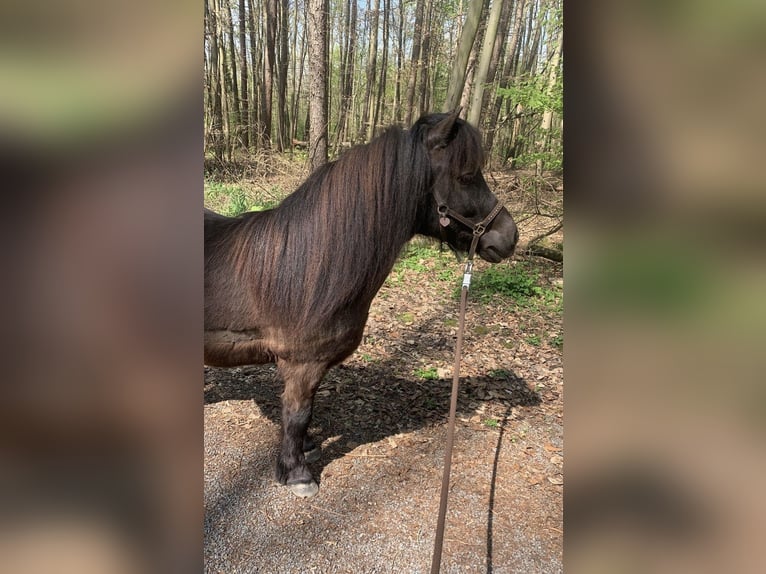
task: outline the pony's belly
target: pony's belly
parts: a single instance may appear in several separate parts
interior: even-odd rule
[[[204,332],[204,363],[209,366],[228,367],[251,364],[260,364],[274,362],[276,357],[262,337],[260,331],[252,330],[246,331],[213,330]]]
[[[352,354],[361,342],[363,329],[342,329],[319,336],[306,337],[296,333],[287,333],[283,331],[270,332],[257,329],[235,331],[231,330],[205,330],[204,341],[204,363],[209,366],[228,367],[275,362],[279,358],[296,362],[324,363],[330,366],[337,364]]]

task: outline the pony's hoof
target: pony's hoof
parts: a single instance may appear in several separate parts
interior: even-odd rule
[[[304,453],[305,462],[310,464],[319,461],[321,457],[321,448],[317,446],[311,450]]]
[[[287,485],[291,492],[297,496],[301,498],[308,498],[312,497],[318,493],[319,488],[316,482],[312,480],[311,482],[307,483],[301,483],[289,484]]]

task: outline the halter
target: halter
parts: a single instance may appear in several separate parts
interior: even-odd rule
[[[451,222],[450,217],[472,230],[473,238],[468,253],[468,260],[472,261],[480,238],[486,231],[488,227],[503,208],[503,204],[498,200],[495,206],[492,210],[483,220],[475,224],[450,208],[434,192],[434,197],[437,202],[437,211],[439,215],[439,222],[442,227],[446,228]]]

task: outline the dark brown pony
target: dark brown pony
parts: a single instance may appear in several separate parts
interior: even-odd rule
[[[352,148],[338,159],[318,169],[275,209],[228,218],[205,209],[205,365],[230,366],[276,362],[283,381],[281,451],[277,459],[276,479],[301,497],[313,496],[319,490],[306,465],[306,458],[318,458],[319,450],[307,435],[315,391],[327,370],[345,359],[359,346],[371,303],[392,268],[404,244],[416,234],[438,238],[457,251],[466,251],[474,235],[467,223],[478,222],[493,211],[498,202],[482,177],[483,153],[479,133],[454,113],[424,115],[408,130],[392,127],[368,144]],[[489,262],[498,262],[512,254],[519,235],[511,215],[503,207],[479,240],[477,254]]]

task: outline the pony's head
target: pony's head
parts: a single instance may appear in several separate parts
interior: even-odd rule
[[[498,207],[498,199],[489,188],[482,174],[484,156],[480,134],[475,128],[458,117],[460,108],[451,113],[431,114],[422,116],[411,129],[414,138],[424,145],[428,154],[431,172],[429,192],[422,206],[417,232],[445,241],[450,247],[458,251],[468,251],[474,237],[475,227],[481,223],[486,227],[477,244],[476,253],[485,260],[496,263],[512,255],[518,240],[518,230],[512,217],[506,209]]]

